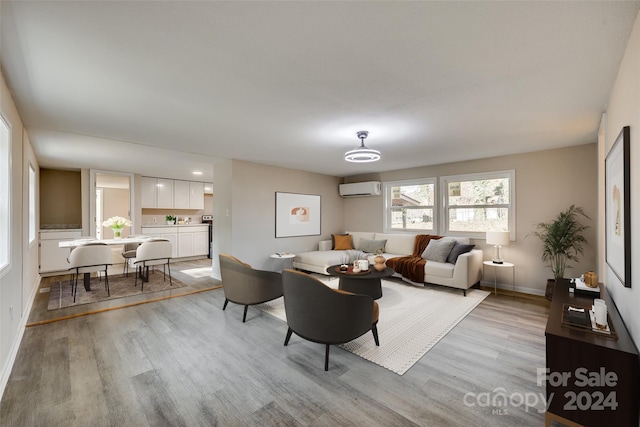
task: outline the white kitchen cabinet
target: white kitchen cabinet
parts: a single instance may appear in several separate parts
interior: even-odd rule
[[[208,225],[196,225],[190,226],[178,227],[178,248],[179,257],[201,256],[208,255]]]
[[[49,273],[58,272],[65,275],[68,272],[69,266],[67,259],[70,253],[70,248],[61,248],[57,245],[62,241],[78,239],[82,236],[80,231],[40,231],[40,263],[40,273]]]
[[[167,240],[171,242],[172,246],[172,258],[179,258],[178,249],[178,227],[142,227],[142,234],[148,236],[156,238],[162,238]]]
[[[194,234],[191,232],[178,232],[178,252],[180,257],[189,257],[194,255],[193,246],[193,238]]]
[[[141,208],[156,208],[157,204],[156,197],[157,199],[157,186],[156,178],[148,177],[142,177],[141,182]]]
[[[205,184],[202,182],[195,182],[180,180],[175,180],[162,178],[142,177],[141,184],[141,208],[147,208],[170,209],[191,209],[204,210],[204,191]]]
[[[175,180],[174,183],[174,208],[179,209],[190,209],[190,181]]]
[[[157,196],[156,199],[157,201],[156,208],[167,208],[174,209],[174,180],[161,178],[156,178],[156,192]]]
[[[204,210],[204,182],[189,182],[189,209],[195,209]]]
[[[177,258],[200,256],[207,256],[209,252],[209,244],[208,225],[183,225],[180,226],[142,227],[142,234],[148,236],[167,239],[173,244],[172,257]]]
[[[142,177],[141,184],[141,189],[142,193],[141,198],[141,208],[165,208],[174,209],[174,180],[161,178],[146,177]]]
[[[204,209],[204,183],[200,182],[195,182],[176,180],[174,183],[174,208],[179,209],[196,209],[200,210]]]
[[[194,232],[194,237],[193,241],[194,249],[194,254],[199,256],[200,255],[209,255],[209,238],[208,225],[206,231],[198,231]]]

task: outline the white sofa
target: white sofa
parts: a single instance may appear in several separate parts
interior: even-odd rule
[[[471,251],[460,255],[455,264],[445,262],[427,261],[425,265],[424,283],[430,283],[462,289],[466,296],[466,290],[478,283],[481,279],[482,275],[483,251],[478,249],[472,249]],[[292,264],[296,269],[323,274],[327,274],[327,267],[343,263],[347,255],[347,251],[341,250],[331,250],[332,240],[319,241],[319,250],[296,254]],[[413,252],[416,234],[394,234],[367,232],[345,232],[352,236],[354,248],[358,249],[360,239],[379,240],[386,240],[385,252],[381,254],[386,259],[411,255]],[[468,244],[470,239],[452,237],[461,243]],[[368,257],[371,264],[376,254],[369,254]]]

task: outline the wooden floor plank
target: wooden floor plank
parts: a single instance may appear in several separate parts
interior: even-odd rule
[[[283,344],[287,328],[285,323],[250,306],[246,323],[242,323],[242,306],[231,304],[223,312],[224,292],[219,289],[120,309],[112,302],[68,309],[69,319],[27,328],[0,405],[0,425],[32,426],[41,425],[139,425],[232,426],[241,425],[282,426],[391,425],[395,426],[542,425],[545,416],[535,408],[516,407],[498,408],[479,404],[476,396],[502,388],[508,393],[544,393],[544,388],[536,386],[536,368],[544,366],[545,352],[544,330],[548,309],[544,301],[492,294],[401,377],[338,347],[331,347],[330,371],[324,372],[324,346],[293,336],[287,348]],[[172,273],[191,290],[203,290],[221,284],[210,277],[190,277],[186,270],[210,265],[210,259],[172,264]],[[47,294],[38,294],[29,322],[47,322],[61,315],[46,311]],[[88,315],[88,311],[111,310]]]

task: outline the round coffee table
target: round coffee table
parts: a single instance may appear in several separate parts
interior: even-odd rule
[[[375,299],[382,297],[381,278],[389,277],[394,274],[394,270],[388,267],[384,270],[379,272],[370,267],[369,272],[352,273],[350,268],[348,272],[343,272],[339,271],[340,265],[335,265],[327,268],[327,273],[332,276],[339,278],[339,289],[358,294],[363,294],[368,295]]]

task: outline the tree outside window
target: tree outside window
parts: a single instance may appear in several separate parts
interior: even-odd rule
[[[513,171],[479,174],[475,174],[453,177],[443,177],[443,186],[446,192],[445,203],[445,233],[462,234],[483,233],[489,230],[510,230],[514,228],[511,223],[515,217],[513,213],[512,194],[512,187],[515,175]]]
[[[435,200],[435,178],[398,182],[385,184],[385,193],[388,209],[386,213],[386,228],[389,230],[409,230],[422,232],[433,231],[435,228],[435,212],[434,208]]]

